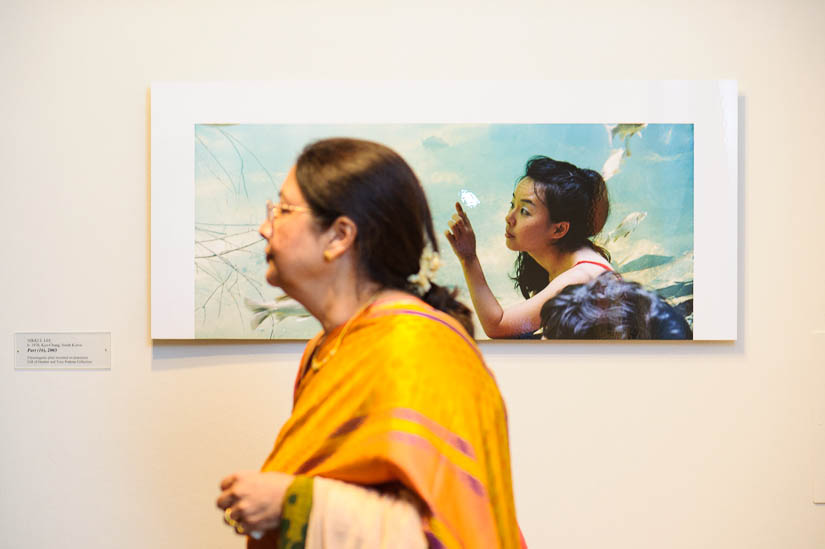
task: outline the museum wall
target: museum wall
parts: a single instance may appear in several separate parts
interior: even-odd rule
[[[825,3],[811,0],[784,2],[562,2],[461,3],[307,2],[37,2],[12,0],[0,3],[0,108],[3,199],[0,203],[3,259],[0,279],[4,300],[0,346],[0,548],[19,549],[57,547],[140,549],[170,547],[226,548],[242,546],[214,506],[219,480],[229,472],[259,467],[290,409],[292,384],[302,346],[297,343],[200,343],[151,341],[149,319],[150,84],[157,81],[308,79],[737,79],[739,83],[739,336],[736,342],[680,344],[481,344],[508,404],[514,485],[521,527],[531,548],[825,548],[825,496],[825,299],[820,248],[823,231],[822,129],[825,124]],[[14,332],[102,331],[112,333],[110,371],[15,371]]]

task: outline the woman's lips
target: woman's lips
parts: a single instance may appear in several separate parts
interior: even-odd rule
[[[505,237],[509,239],[515,238],[514,237],[514,236],[508,232],[505,231]]]

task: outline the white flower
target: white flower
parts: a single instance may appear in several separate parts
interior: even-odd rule
[[[409,276],[407,281],[419,287],[421,296],[425,294],[430,290],[433,278],[436,272],[441,267],[441,261],[438,253],[434,252],[429,245],[423,252],[420,262],[420,268],[419,272]]]

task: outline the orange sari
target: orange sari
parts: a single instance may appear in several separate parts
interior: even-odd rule
[[[400,485],[415,493],[428,509],[421,523],[430,548],[519,548],[520,535],[515,516],[505,407],[492,374],[488,371],[474,342],[456,320],[412,297],[408,299],[377,302],[346,325],[333,331],[317,349],[320,333],[307,345],[296,382],[292,415],[284,425],[262,470],[326,477],[365,486]],[[320,367],[316,369],[309,364],[314,354]]]

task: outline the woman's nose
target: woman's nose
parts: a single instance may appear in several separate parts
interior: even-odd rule
[[[258,233],[265,239],[269,240],[271,236],[272,232],[272,223],[268,220],[266,220],[260,225]]]
[[[505,221],[508,226],[512,226],[514,222],[514,214],[513,210],[509,210],[505,217]]]

